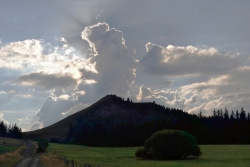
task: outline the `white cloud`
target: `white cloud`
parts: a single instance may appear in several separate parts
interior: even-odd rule
[[[72,106],[76,105],[77,101],[70,99],[65,100],[64,98],[58,98],[48,97],[45,101],[43,105],[39,111],[38,111],[37,115],[39,119],[39,122],[43,124],[44,127],[48,126],[64,118],[65,117],[61,114],[64,113],[68,112]]]
[[[188,99],[186,99],[184,103],[185,105],[189,105],[197,102],[197,98],[198,96],[199,95],[195,94],[193,95]]]
[[[37,130],[43,128],[43,124],[42,124],[39,122],[35,122],[32,126],[29,131],[32,131]]]
[[[147,53],[141,61],[141,63],[145,71],[151,74],[159,75],[174,76],[197,75],[217,75],[226,73],[231,70],[237,68],[239,65],[239,61],[236,57],[238,55],[226,54],[221,53],[215,48],[211,48],[203,49],[192,46],[185,47],[169,45],[165,48],[154,44],[149,43],[145,45]]]
[[[185,96],[189,96],[195,94],[199,94],[199,97],[204,101],[200,105],[190,109],[189,111],[192,112],[199,110],[204,110],[205,113],[211,114],[211,111],[215,108],[225,108],[223,107],[231,108],[234,110],[239,109],[243,107],[249,110],[250,108],[248,104],[250,92],[249,88],[250,82],[249,77],[250,79],[250,67],[244,66],[245,67],[240,67],[231,71],[228,75],[222,75],[218,77],[211,78],[210,80],[203,82],[199,82],[188,85],[182,87],[180,92]]]
[[[24,121],[30,120],[29,119],[27,115],[26,117],[17,119],[17,123]]]
[[[64,112],[61,114],[67,116],[73,114],[86,108],[89,106],[88,104],[78,103],[76,105],[71,108],[66,112],[64,114]]]
[[[195,93],[202,94],[204,99],[205,98],[207,99],[215,96],[228,95],[244,93],[249,92],[248,85],[250,84],[250,80],[247,78],[250,78],[250,67],[244,66],[246,67],[240,67],[231,71],[230,74],[224,75],[218,77],[212,78],[210,80],[203,82],[199,82],[184,86],[181,88],[183,94],[193,94]]]
[[[161,89],[152,90],[149,88],[143,85],[139,88],[139,92],[138,94],[131,97],[132,100],[140,102],[150,102],[154,101],[158,104],[164,105],[165,106],[179,108],[184,109],[184,105],[185,99],[184,97],[178,95],[179,92],[177,90],[173,91],[168,89],[166,90],[159,90]]]
[[[93,54],[91,60],[95,65],[98,72],[93,79],[98,82],[94,85],[96,85],[96,93],[102,95],[110,94],[115,93],[120,96],[127,96],[130,88],[134,81],[136,77],[137,60],[135,58],[134,50],[128,48],[125,44],[125,40],[121,31],[114,29],[110,29],[108,23],[99,23],[90,27],[86,27],[82,33],[82,38],[88,42]]]
[[[0,91],[0,95],[4,94],[2,95],[4,95],[8,94],[4,91]]]
[[[76,50],[69,45],[63,41],[55,41],[59,43],[54,44],[46,43],[42,40],[29,39],[31,40],[26,40],[22,41],[7,43],[0,47],[0,68],[15,69],[20,73],[24,74],[35,73],[40,73],[42,72],[48,74],[70,74],[74,78],[80,78],[81,76],[79,69],[85,68],[90,71],[95,71],[94,66],[89,65],[89,63],[83,58],[79,54]]]
[[[9,122],[8,121],[4,119],[4,113],[1,113],[0,111],[0,123],[2,120],[5,124],[9,125]]]

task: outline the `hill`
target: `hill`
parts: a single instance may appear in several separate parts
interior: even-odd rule
[[[126,101],[115,95],[108,95],[106,96],[87,108],[76,113],[52,125],[42,129],[23,133],[23,138],[38,138],[43,137],[48,139],[64,141],[76,141],[77,143],[91,145],[113,145],[110,143],[118,143],[114,145],[134,145],[141,144],[145,137],[149,136],[156,130],[160,128],[154,122],[161,120],[166,120],[174,122],[181,122],[189,120],[192,116],[182,111],[182,110],[166,108],[164,106],[158,105],[153,102],[143,103],[134,103],[128,100]],[[134,143],[130,141],[136,139],[132,134],[140,132],[138,128],[142,128],[141,125],[148,129],[146,134],[142,134]],[[96,140],[102,138],[102,142]],[[123,139],[122,142],[118,140]],[[131,136],[131,139],[127,136]],[[127,142],[124,141],[126,138]],[[103,143],[104,139],[106,142]]]

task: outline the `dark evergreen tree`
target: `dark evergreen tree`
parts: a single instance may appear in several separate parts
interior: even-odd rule
[[[239,120],[240,116],[240,115],[237,109],[236,112],[236,120]]]
[[[225,106],[224,118],[225,120],[229,120],[229,114],[227,108]]]
[[[217,111],[216,118],[220,118],[220,110],[218,108]]]
[[[2,120],[0,123],[0,137],[5,137],[7,132],[7,126]]]
[[[243,108],[242,106],[240,114],[240,119],[241,121],[245,121],[246,119],[246,113]]]
[[[22,135],[21,128],[19,128],[15,123],[14,125],[10,124],[9,127],[7,136],[13,138],[17,138],[18,139],[22,138]]]
[[[213,118],[216,118],[217,116],[216,110],[214,108],[213,114]]]
[[[203,118],[202,112],[201,109],[198,115],[198,116],[200,119]]]
[[[131,99],[127,98],[127,102],[130,102],[130,100]]]
[[[221,108],[219,111],[219,118],[222,119],[223,119],[223,112]]]
[[[235,118],[235,116],[234,111],[232,111],[230,116],[230,120],[234,120]]]

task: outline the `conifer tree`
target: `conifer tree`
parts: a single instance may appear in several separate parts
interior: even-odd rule
[[[234,111],[232,111],[230,116],[230,120],[234,120],[235,118],[235,116]]]
[[[130,102],[130,100],[131,99],[127,98],[127,102]]]
[[[236,112],[236,120],[239,120],[240,116],[240,115],[237,109]]]
[[[216,111],[214,108],[213,114],[213,118],[216,118],[216,114],[217,116]]]
[[[250,113],[248,112],[247,116],[247,120],[250,121]]]
[[[199,119],[202,119],[203,115],[202,117],[202,112],[201,109],[198,115]]]
[[[6,136],[7,129],[7,125],[2,121],[0,123],[0,137],[2,137]]]
[[[225,106],[224,119],[227,120],[229,119],[229,114],[227,108]]]
[[[246,113],[243,108],[242,106],[240,114],[240,119],[241,121],[245,121],[246,119]]]
[[[222,119],[223,119],[223,112],[221,108],[219,111],[219,118]]]

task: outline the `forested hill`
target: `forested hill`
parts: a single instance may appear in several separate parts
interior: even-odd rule
[[[113,134],[121,127],[133,130],[132,126],[138,126],[143,124],[149,124],[146,126],[151,126],[154,121],[169,119],[173,118],[172,121],[185,121],[191,116],[181,110],[175,109],[166,108],[153,102],[143,103],[134,103],[127,99],[125,100],[115,95],[107,95],[98,101],[87,108],[76,113],[48,127],[39,130],[28,132],[24,132],[23,134],[25,138],[37,138],[41,137],[61,139],[69,138],[74,139],[72,138],[78,139],[82,137],[78,136],[81,134],[85,136],[84,139],[91,136],[84,133],[90,133],[90,131],[94,133],[98,131],[102,133],[106,133],[106,131],[102,130],[99,131],[98,128],[105,128],[110,130],[109,135],[110,136],[111,130]],[[149,127],[149,131],[153,132],[155,128]],[[126,134],[126,132],[122,132],[120,133]],[[69,136],[69,129],[71,134]]]
[[[166,129],[174,129],[185,130],[197,137],[198,143],[203,144],[246,144],[250,143],[250,118],[249,121],[243,108],[240,114],[238,111],[238,117],[236,116],[229,117],[228,111],[223,112],[222,110],[214,111],[213,116],[207,117],[200,115],[189,114],[178,109],[165,107],[154,103],[155,102],[141,103],[134,103],[128,99],[126,100],[123,99],[114,95],[108,95],[106,96],[89,107],[70,116],[62,120],[55,124],[40,130],[24,133],[24,136],[28,138],[33,138],[44,137],[48,138],[53,142],[73,143],[94,146],[134,146],[143,145],[144,141],[153,133],[159,130]]]

